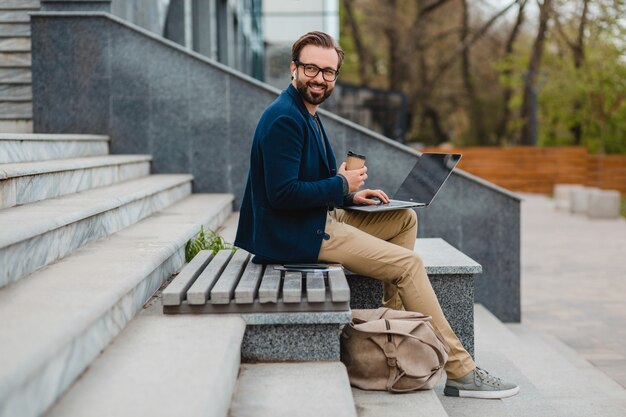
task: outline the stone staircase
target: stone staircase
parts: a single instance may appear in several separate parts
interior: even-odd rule
[[[435,390],[399,395],[350,388],[346,371],[340,362],[305,362],[250,364],[241,362],[241,350],[247,323],[238,315],[162,315],[160,287],[184,264],[184,245],[201,225],[217,230],[229,241],[233,241],[238,216],[231,213],[233,196],[225,194],[191,194],[191,176],[184,174],[149,175],[150,155],[108,155],[108,137],[91,135],[32,135],[0,134],[0,282],[0,416],[168,416],[172,415],[230,417],[259,416],[436,416],[626,416],[626,393],[624,389],[552,337],[531,332],[522,325],[504,325],[479,304],[475,308],[475,351],[479,365],[522,386],[519,396],[502,400],[476,400],[443,397],[443,380]]]
[[[1,0],[0,5],[0,132],[32,132],[31,46],[29,13],[38,11],[40,7],[40,2],[36,0]]]
[[[104,136],[1,134],[0,140],[0,297],[0,416],[41,416],[128,324],[166,279],[184,265],[184,246],[202,225],[214,230],[225,221],[232,211],[232,194],[191,194],[192,176],[185,174],[149,175],[151,157],[144,155],[108,155],[108,138]],[[237,325],[228,325],[229,330],[236,334]],[[218,354],[209,369],[221,360]]]
[[[504,325],[479,305],[475,309],[475,352],[479,365],[521,385],[522,392],[514,398],[488,401],[442,397],[443,381],[435,390],[399,395],[350,388],[345,368],[340,362],[241,363],[241,349],[247,324],[239,316],[163,315],[159,289],[184,264],[184,245],[202,224],[214,230],[221,226],[226,240],[233,241],[237,217],[231,214],[233,196],[225,194],[191,195],[191,175],[150,175],[151,155],[108,155],[108,137],[93,135],[46,135],[18,134],[32,131],[29,12],[39,10],[39,0],[1,0],[0,5],[0,132],[19,132],[0,135],[0,417],[59,416],[177,416],[389,416],[626,416],[625,390],[552,337],[530,332],[522,325]]]

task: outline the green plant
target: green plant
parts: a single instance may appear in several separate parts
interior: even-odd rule
[[[202,225],[199,232],[187,242],[185,249],[185,254],[186,262],[191,261],[200,250],[211,250],[215,254],[219,251],[225,249],[232,249],[234,253],[237,249],[230,243],[225,241],[224,238],[214,231],[209,229],[207,233]]]
[[[622,197],[621,202],[621,216],[626,217],[626,197]]]

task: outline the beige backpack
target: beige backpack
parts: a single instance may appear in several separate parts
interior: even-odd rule
[[[375,310],[353,310],[353,321],[344,327],[341,337],[341,360],[347,368],[350,381],[353,386],[366,390],[386,390],[392,392],[405,392],[432,388],[439,380],[448,357],[448,348],[439,332],[430,324],[431,317],[416,312],[392,310],[387,308],[380,308]]]

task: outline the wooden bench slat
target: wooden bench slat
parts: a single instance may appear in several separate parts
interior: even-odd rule
[[[240,281],[235,290],[235,304],[252,304],[256,295],[257,290],[260,284],[263,271],[263,264],[256,264],[250,261],[247,265]]]
[[[167,306],[172,305],[180,305],[184,298],[186,292],[209,262],[213,259],[214,255],[212,251],[208,250],[203,250],[198,253],[182,270],[176,277],[162,292],[162,303]]]
[[[306,286],[307,298],[308,302],[324,302],[326,299],[326,291],[324,279],[324,274],[320,272],[314,273],[307,273],[306,280]]]
[[[308,303],[304,302],[298,303],[283,303],[280,299],[278,303],[260,303],[259,299],[249,304],[237,304],[233,303],[225,304],[213,304],[209,303],[202,305],[191,305],[187,303],[183,303],[177,306],[163,306],[163,312],[166,314],[262,314],[285,313],[294,313],[325,312],[329,313],[350,311],[349,301],[340,303],[332,302],[329,296],[325,302],[313,303]]]
[[[328,272],[328,278],[331,295],[332,302],[344,302],[350,300],[350,290],[344,272],[341,270],[333,270]]]
[[[228,304],[233,297],[234,291],[240,277],[249,259],[249,253],[239,248],[232,257],[228,265],[222,273],[219,279],[214,286],[210,293],[210,302],[214,304]]]
[[[222,272],[233,254],[231,249],[219,251],[187,292],[187,300],[189,304],[205,304],[209,293],[215,282]]]
[[[298,303],[301,301],[302,289],[302,273],[295,271],[287,271],[285,274],[285,278],[283,284],[283,303]]]
[[[269,302],[274,303],[278,303],[278,296],[280,288],[281,274],[280,270],[276,270],[274,267],[277,265],[270,265],[272,264],[266,266],[264,274],[259,289],[259,301],[262,303],[267,303]]]

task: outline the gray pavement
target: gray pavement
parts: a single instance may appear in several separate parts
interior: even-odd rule
[[[598,220],[554,210],[554,200],[542,195],[532,194],[520,194],[524,200],[522,204],[521,239],[522,291],[522,323],[530,329],[545,332],[555,336],[624,387],[626,387],[626,219]]]

